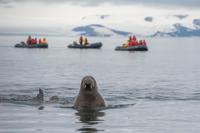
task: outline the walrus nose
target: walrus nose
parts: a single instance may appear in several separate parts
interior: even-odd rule
[[[86,91],[91,91],[92,89],[92,88],[91,84],[85,84],[84,88],[85,88]]]

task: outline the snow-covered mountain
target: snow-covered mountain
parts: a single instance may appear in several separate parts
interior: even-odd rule
[[[175,24],[174,25],[174,31],[168,32],[163,32],[159,31],[152,35],[152,37],[158,37],[156,36],[166,37],[164,36],[173,37],[187,37],[196,36],[200,36],[200,28],[198,29],[199,28],[195,29],[192,29],[184,26],[179,23]]]
[[[145,15],[131,16],[131,14],[120,15],[102,14],[80,17],[76,24],[60,27],[37,27],[25,28],[27,27],[22,28],[4,27],[0,27],[0,35],[27,35],[32,34],[30,35],[49,36],[77,36],[81,35],[97,37],[117,37],[121,36],[122,37],[131,35],[153,37],[200,37],[200,20],[197,16],[199,15],[193,15],[185,13],[182,14],[174,13],[172,14],[151,15],[147,14]]]
[[[72,32],[76,35],[97,36],[105,37],[120,36],[127,36],[131,34],[133,34],[139,36],[161,37],[183,37],[200,36],[200,19],[197,19],[195,16],[187,14],[171,14],[156,16],[152,15],[146,16],[141,16],[143,15],[133,17],[129,15],[131,14],[120,16],[116,15],[102,14],[103,15],[98,15],[86,16],[81,19],[81,24],[80,26],[76,26],[72,28]]]
[[[117,36],[127,36],[131,34],[131,32],[129,32],[117,30],[110,28],[107,27],[103,25],[97,24],[89,24],[91,25],[81,26],[71,29],[73,30],[71,31],[78,32],[78,35],[93,36],[108,37],[115,36],[119,35]]]
[[[200,29],[200,19],[194,19],[193,21],[194,27],[197,27],[195,28]]]

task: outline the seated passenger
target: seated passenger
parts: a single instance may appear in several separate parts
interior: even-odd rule
[[[82,45],[85,45],[85,37],[83,35]]]
[[[83,43],[83,36],[80,36],[79,41],[80,45],[84,44]]]
[[[134,41],[132,37],[130,35],[129,38],[128,43],[129,41],[128,45],[130,48],[133,44],[133,40]]]
[[[130,40],[128,43],[128,47],[131,47],[132,46],[132,42]]]
[[[41,38],[39,38],[39,44],[43,43],[42,42]]]
[[[37,38],[35,38],[35,44],[39,43],[37,42]]]
[[[86,36],[84,41],[85,45],[89,44],[88,43],[88,40]]]
[[[129,37],[129,41],[132,41],[133,39],[130,35]]]
[[[26,42],[29,46],[31,43],[31,36],[29,35],[27,39],[27,42]]]
[[[138,46],[139,45],[139,41],[135,41],[135,46]]]
[[[127,48],[129,43],[129,41],[126,41],[124,45],[125,48]]]
[[[43,38],[43,39],[42,43],[45,44],[47,44],[47,42],[46,38]]]
[[[136,46],[137,45],[137,41],[134,40],[132,43],[132,46]]]
[[[141,39],[139,42],[139,45],[143,45],[143,43]]]
[[[34,45],[35,43],[35,39],[32,38],[31,41],[31,45]]]
[[[136,37],[134,36],[133,35],[132,40],[137,41]]]
[[[143,45],[146,45],[146,41],[144,39],[143,41]]]

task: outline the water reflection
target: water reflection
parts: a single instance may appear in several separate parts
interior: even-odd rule
[[[100,131],[105,131],[102,129],[97,129],[96,126],[97,125],[103,121],[104,121],[103,118],[104,115],[105,117],[105,113],[101,111],[91,110],[80,110],[82,111],[77,111],[79,112],[75,113],[76,117],[77,115],[79,120],[82,124],[82,127],[78,129],[77,130],[83,133],[92,133]]]

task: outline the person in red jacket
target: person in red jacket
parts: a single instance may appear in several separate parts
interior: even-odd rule
[[[135,36],[134,37],[133,35],[132,40],[136,41],[137,40]]]
[[[43,43],[42,42],[41,38],[39,38],[39,44]]]
[[[39,43],[37,42],[37,38],[35,38],[35,44]]]
[[[35,39],[32,38],[31,41],[31,45],[35,44]]]
[[[138,40],[137,42],[136,40],[136,46],[140,45],[139,44]]]
[[[137,41],[134,41],[133,44],[133,46],[136,46],[137,45]]]
[[[143,45],[146,45],[146,41],[144,39],[143,41]]]
[[[139,45],[143,45],[143,41],[141,39],[139,42]]]
[[[128,47],[130,47],[132,43],[132,38],[133,37],[129,36],[128,43]]]
[[[128,47],[132,46],[131,45],[131,41],[128,41]]]
[[[132,41],[132,37],[130,35],[129,37],[129,41]]]

